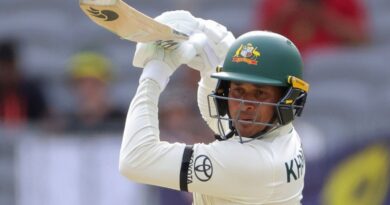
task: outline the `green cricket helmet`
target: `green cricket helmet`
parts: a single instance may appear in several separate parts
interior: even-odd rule
[[[309,85],[302,80],[302,76],[303,64],[301,56],[297,48],[290,40],[283,36],[272,32],[264,31],[253,31],[244,34],[237,39],[230,48],[227,54],[222,67],[217,67],[217,72],[212,74],[211,77],[219,79],[215,92],[208,96],[215,99],[214,101],[217,107],[217,114],[213,116],[220,119],[228,113],[227,101],[233,99],[228,96],[231,81],[257,84],[260,85],[268,85],[280,87],[285,91],[283,95],[279,101],[273,105],[275,108],[275,117],[277,125],[284,125],[290,123],[296,115],[300,116],[305,103]],[[275,126],[275,123],[264,123],[258,123],[269,126]]]

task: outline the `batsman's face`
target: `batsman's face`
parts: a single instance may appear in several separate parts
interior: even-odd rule
[[[262,125],[250,123],[251,121],[265,123],[272,123],[275,107],[271,105],[266,105],[257,103],[249,102],[244,102],[237,100],[229,100],[228,102],[229,112],[233,121],[234,126],[242,137],[250,137],[266,129],[267,125]],[[231,82],[229,92],[229,97],[232,98],[258,102],[271,103],[276,103],[281,98],[282,92],[280,88],[274,86],[262,85],[258,85],[249,83],[245,83]],[[248,123],[235,121],[234,119],[242,120]]]

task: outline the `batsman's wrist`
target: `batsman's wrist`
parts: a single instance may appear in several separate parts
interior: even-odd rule
[[[164,62],[160,60],[152,60],[146,63],[142,73],[139,81],[140,83],[145,79],[149,79],[153,80],[158,83],[159,87],[160,85],[161,90],[164,90],[169,81],[169,78],[172,73],[171,68]]]

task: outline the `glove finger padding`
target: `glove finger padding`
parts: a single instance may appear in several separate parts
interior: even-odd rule
[[[140,68],[144,68],[145,64],[152,59],[153,55],[158,55],[156,45],[153,44],[155,43],[137,43],[135,53],[133,59],[133,66],[136,67]]]
[[[203,32],[208,36],[210,40],[216,43],[217,43],[226,36],[227,32],[228,32],[226,27],[212,20],[205,20],[204,24],[206,25],[203,28]]]
[[[149,59],[140,63],[144,69],[142,74],[140,78],[140,83],[145,79],[151,79],[157,82],[162,90],[166,87],[170,77],[179,66],[188,62],[193,59],[196,54],[194,47],[190,44],[186,42],[182,42],[178,47],[173,50],[163,48],[156,45],[152,43],[139,45],[137,48],[138,50],[134,59],[137,59],[137,55],[141,55],[143,53],[149,53],[143,50],[154,50],[152,55],[146,56],[139,56],[141,58]],[[135,65],[140,62],[136,62]],[[145,64],[142,63],[145,62]]]
[[[133,60],[133,66],[140,68],[144,68],[146,63],[152,60],[159,60],[164,61],[170,66],[175,69],[182,64],[186,64],[195,57],[196,51],[193,45],[188,42],[181,42],[177,48],[173,49],[165,49],[156,45],[155,43],[137,43],[136,49]]]
[[[210,45],[213,49],[214,50],[216,55],[220,58],[220,61],[222,61],[226,55],[228,50],[235,39],[234,35],[229,31],[228,31],[226,27],[216,22],[211,20],[207,20],[205,23],[205,28],[204,26],[203,32],[205,33],[208,38]]]
[[[195,30],[199,28],[200,24],[199,19],[194,17],[190,12],[182,10],[178,10],[176,11],[168,11],[163,13],[155,18],[155,20],[161,23],[165,24],[178,31],[184,33],[188,35],[191,35],[194,31]]]
[[[194,17],[190,12],[182,10],[172,11],[165,12],[155,18],[155,20],[159,22],[167,25],[181,32],[191,35],[195,30],[199,29],[200,25],[200,20]],[[162,57],[154,56],[157,55],[156,50],[159,44],[153,43],[138,43],[136,49],[133,60],[133,65],[136,67],[143,68],[147,62],[155,58],[162,59]],[[196,51],[190,51],[194,47],[187,45],[181,46],[186,43],[182,42],[179,45],[174,47],[172,55],[177,55],[177,64],[180,65],[188,62],[189,57],[194,57],[192,53]]]
[[[228,32],[226,36],[218,43],[217,50],[217,54],[219,54],[219,57],[223,59],[225,58],[228,51],[230,47],[233,43],[235,40],[235,39],[234,35],[230,32]]]
[[[201,24],[200,30],[196,31],[204,35],[201,37],[198,36],[202,36],[196,33],[191,36],[189,41],[193,44],[197,51],[197,56],[191,61],[187,65],[201,72],[201,75],[206,72],[209,73],[213,71],[218,65],[222,63],[226,55],[228,50],[235,39],[234,35],[226,29],[226,27],[214,21],[210,20],[200,20]]]

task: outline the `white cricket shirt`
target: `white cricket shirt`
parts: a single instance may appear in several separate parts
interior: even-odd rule
[[[152,80],[147,79],[141,82],[133,99],[128,112],[120,155],[120,170],[122,174],[133,181],[185,191],[194,192],[194,205],[237,205],[241,204],[252,205],[268,204],[283,205],[293,205],[300,204],[304,184],[305,162],[300,139],[291,123],[268,133],[261,139],[241,144],[238,136],[225,141],[216,141],[210,144],[203,144],[187,145],[180,143],[169,143],[160,141],[158,123],[158,99],[161,92],[157,83]]]

